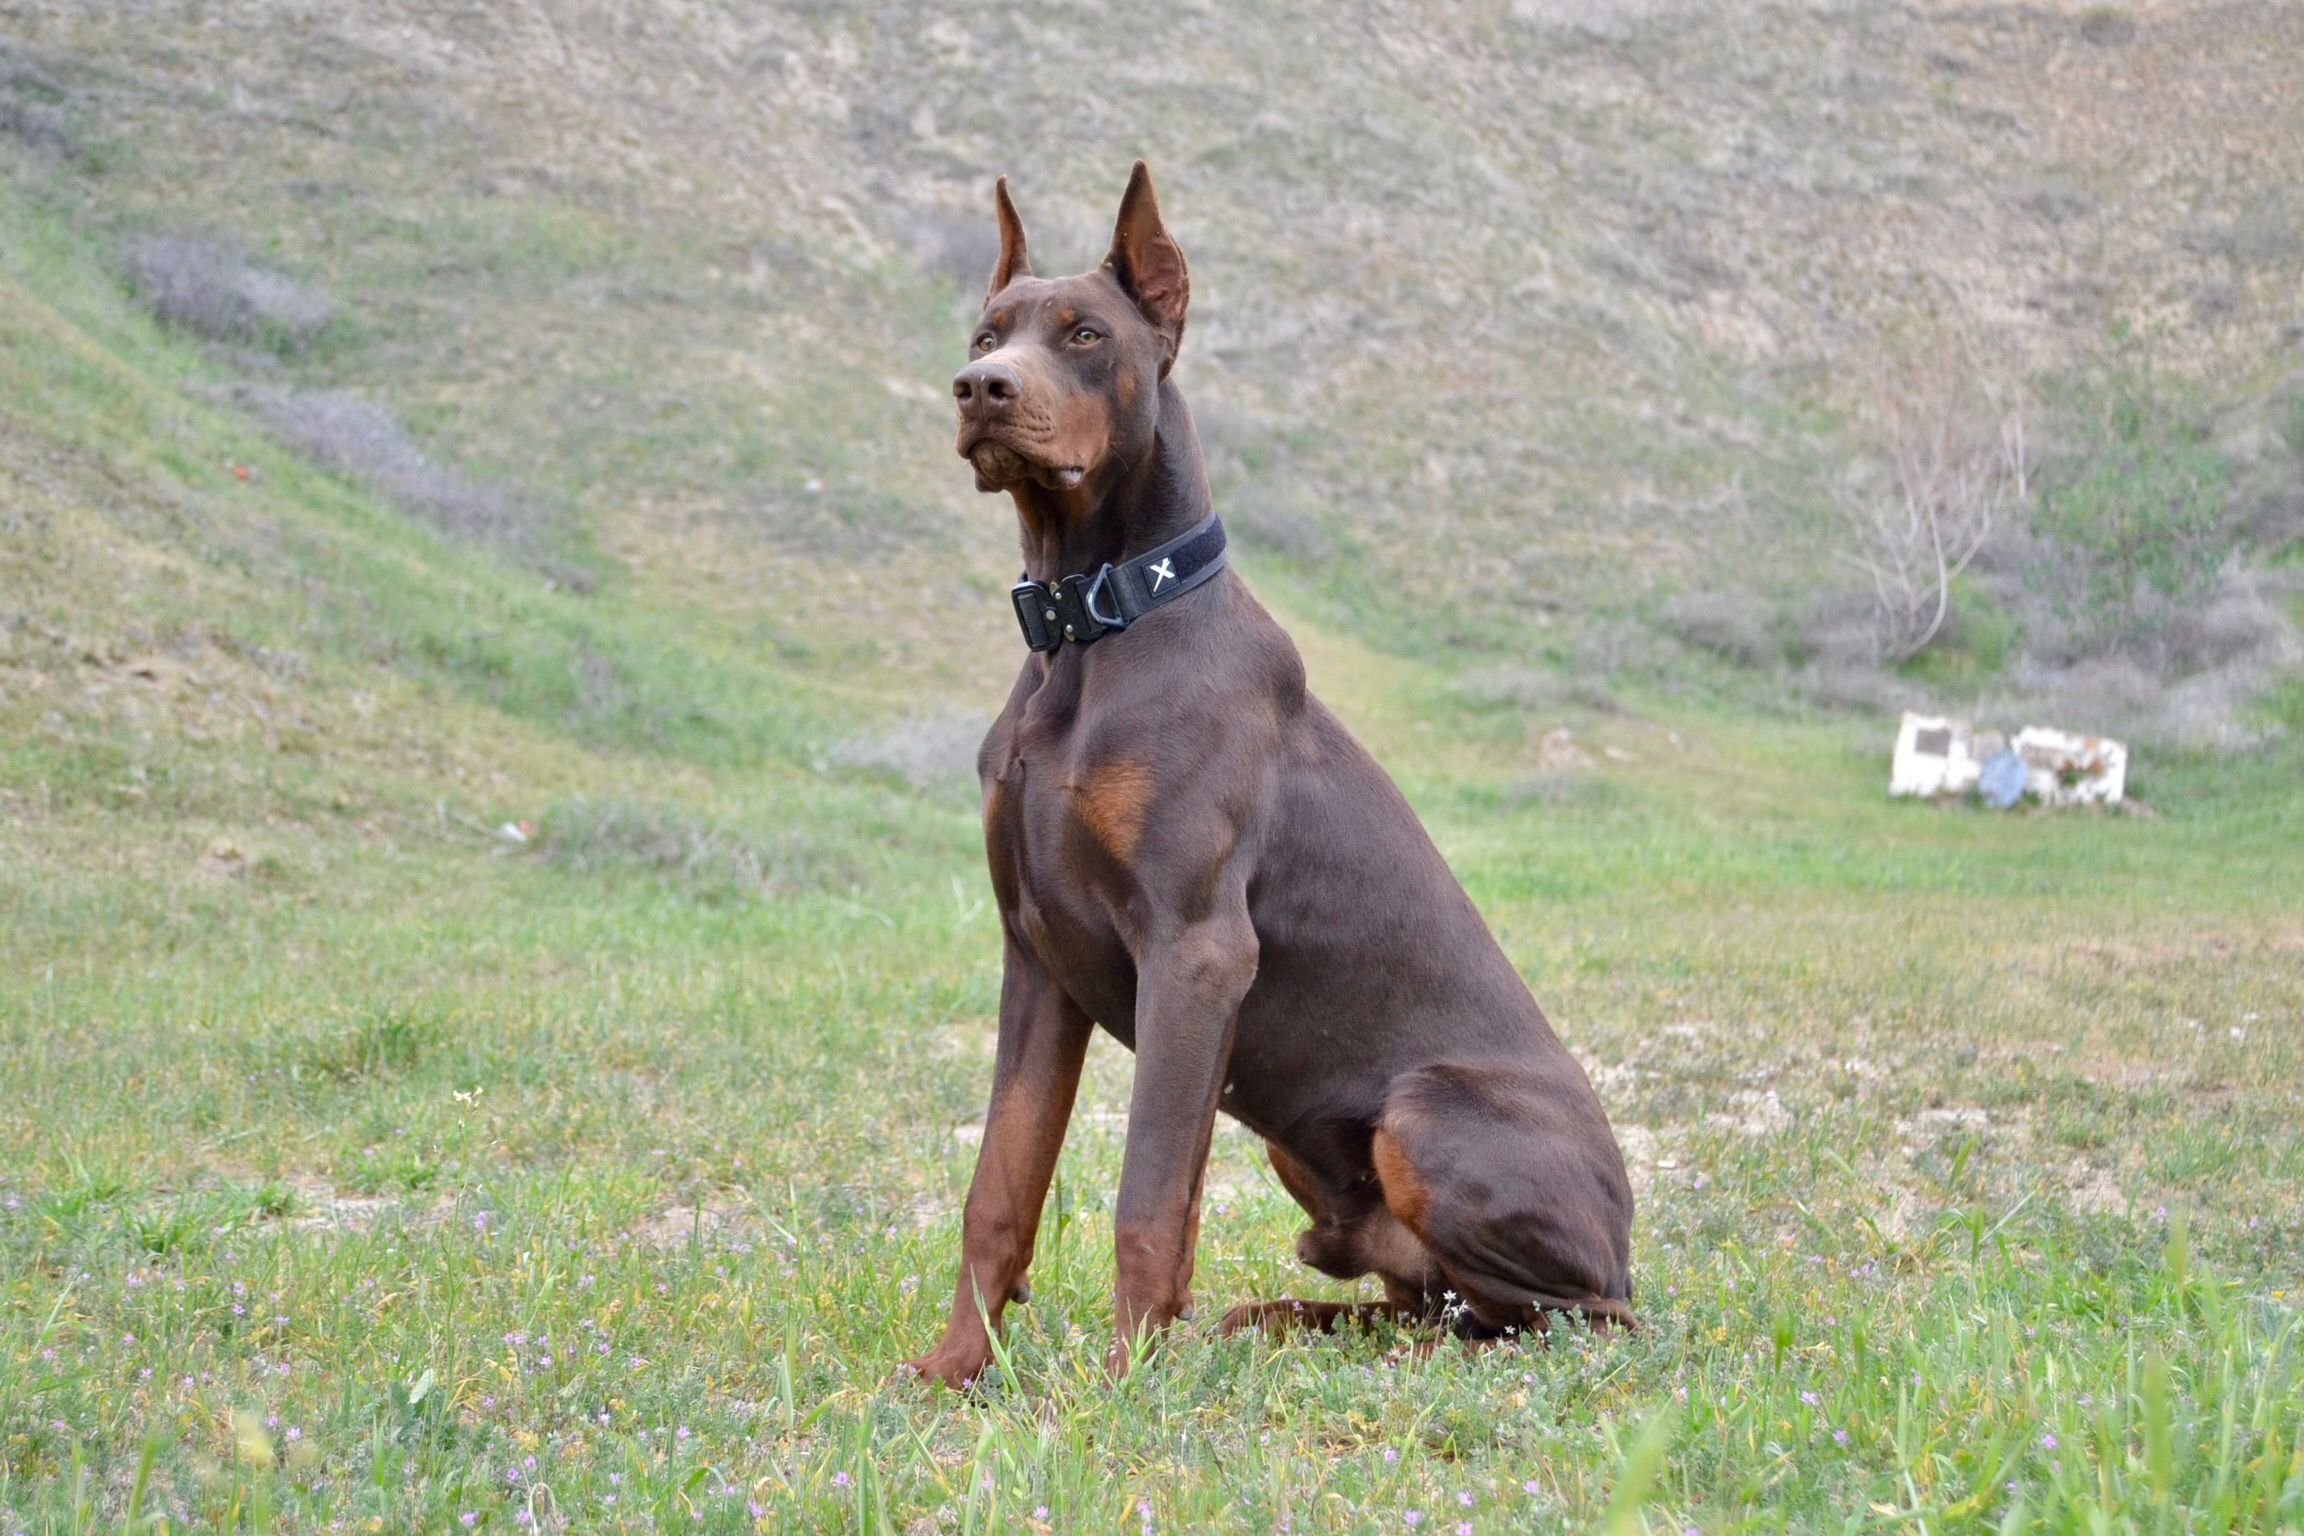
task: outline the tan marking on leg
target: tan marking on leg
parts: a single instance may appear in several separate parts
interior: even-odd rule
[[[1387,1129],[1380,1127],[1374,1133],[1371,1146],[1372,1160],[1382,1188],[1386,1206],[1410,1231],[1419,1232],[1430,1203],[1430,1190],[1401,1148],[1397,1138]]]
[[[1268,1142],[1266,1146],[1268,1158],[1278,1178],[1289,1193],[1316,1221],[1327,1220],[1329,1203],[1312,1171],[1277,1142]]]
[[[1142,831],[1154,789],[1154,777],[1148,765],[1123,759],[1095,770],[1075,787],[1079,815],[1095,838],[1115,858],[1125,863],[1132,855]]]

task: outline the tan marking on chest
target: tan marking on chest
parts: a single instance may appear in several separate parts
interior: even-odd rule
[[[1072,785],[1077,813],[1099,843],[1119,861],[1129,860],[1140,838],[1155,789],[1154,776],[1148,765],[1123,758],[1097,768]]]

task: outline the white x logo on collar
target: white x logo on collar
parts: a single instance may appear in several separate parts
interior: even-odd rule
[[[1155,593],[1165,581],[1175,579],[1171,559],[1163,559],[1149,567],[1155,578],[1152,589]]]

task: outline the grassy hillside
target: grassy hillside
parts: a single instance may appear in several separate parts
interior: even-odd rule
[[[1426,655],[1460,652],[1712,687],[1721,655],[1744,692],[1867,703],[1935,691],[1964,706],[2009,694],[2182,740],[2253,738],[2162,718],[2147,689],[2075,671],[2058,640],[2093,617],[2056,599],[2021,537],[1962,606],[1949,673],[1880,678],[1865,634],[1844,504],[1874,494],[1883,402],[1907,391],[1932,348],[1955,343],[1998,399],[2031,399],[2033,439],[2050,490],[2107,447],[2093,397],[2140,370],[2169,392],[2167,432],[2206,437],[2217,458],[2215,549],[2254,564],[2304,539],[2304,456],[2280,432],[2304,403],[2293,301],[2304,258],[2304,111],[2281,63],[2304,45],[2292,7],[1797,8],[1530,3],[1452,8],[1026,8],[920,22],[903,8],[683,6],[639,21],[619,5],[149,8],[12,7],[5,88],[35,181],[113,242],[187,231],[237,240],[335,302],[327,336],[264,377],[277,387],[355,389],[396,409],[449,456],[575,517],[606,579],[751,642],[821,642],[889,571],[915,596],[850,653],[977,698],[990,656],[948,643],[1008,572],[1003,520],[950,462],[943,381],[990,262],[989,175],[1009,171],[1045,262],[1086,265],[1100,252],[1127,159],[1149,154],[1196,269],[1188,373],[1228,514],[1329,618]],[[2249,656],[2216,727],[2298,654],[2291,625],[2243,608],[2237,637],[2142,661],[2162,687]],[[1671,604],[1693,592],[1745,614],[1726,628]]]
[[[2055,512],[2108,539],[2135,483],[2204,495],[2280,617],[2287,323],[2295,103],[2272,67],[2287,11],[1670,13],[1625,5],[1422,11],[993,12],[956,21],[844,12],[13,7],[0,17],[0,1509],[0,1530],[920,1530],[2287,1529],[2304,1522],[2304,1116],[2304,687],[2235,650],[2244,754],[2143,753],[2136,816],[2051,818],[1887,806],[1879,722],[1788,702],[1841,460],[1865,430],[1836,370],[1870,366],[1917,286],[1949,282],[2073,433]],[[1385,1337],[1275,1348],[1187,1326],[1121,1388],[1099,1377],[1129,1059],[1099,1043],[998,1389],[962,1404],[888,1377],[940,1324],[988,1074],[998,965],[965,756],[1010,667],[1008,516],[949,457],[939,385],[976,283],[984,173],[1011,169],[1038,241],[1086,261],[1132,149],[1154,154],[1202,295],[1186,358],[1251,579],[1298,633],[1316,686],[1392,768],[1605,1096],[1638,1184],[1639,1336],[1469,1356]],[[1246,1135],[1218,1135],[1198,1279],[1203,1320],[1248,1297],[1344,1294],[1289,1257],[1300,1217]],[[2014,630],[2049,609],[2010,555],[1963,633],[1885,686],[1976,695],[2026,686]],[[1761,648],[1667,593],[1749,591]],[[2207,544],[2106,543],[2143,570]]]

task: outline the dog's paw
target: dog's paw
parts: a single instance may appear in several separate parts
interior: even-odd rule
[[[1244,1331],[1259,1331],[1280,1337],[1291,1331],[1288,1309],[1293,1306],[1300,1313],[1301,1303],[1279,1302],[1250,1302],[1234,1306],[1225,1312],[1217,1324],[1218,1337],[1227,1338]]]
[[[897,1368],[899,1377],[927,1379],[957,1391],[971,1391],[980,1382],[992,1362],[989,1347],[976,1346],[964,1341],[957,1343],[947,1341],[921,1356],[905,1362]]]

